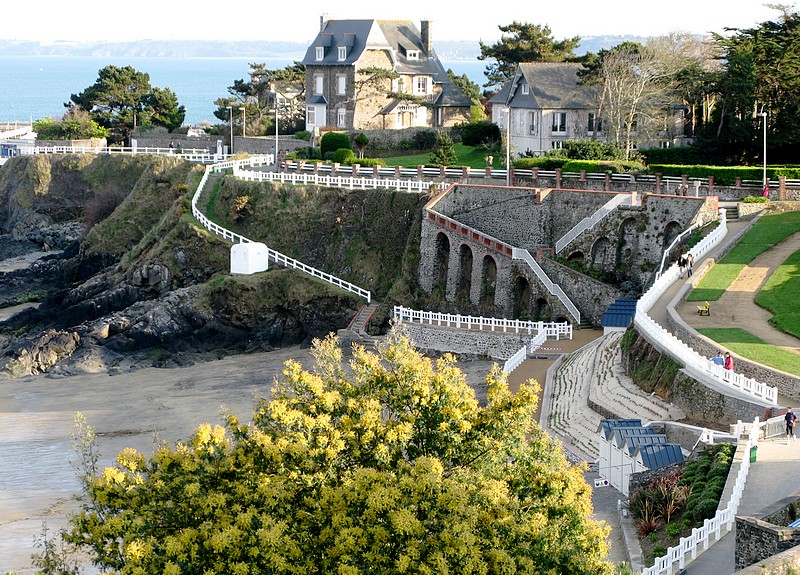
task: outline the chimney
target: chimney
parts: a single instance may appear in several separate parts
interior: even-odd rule
[[[420,24],[420,30],[422,43],[425,50],[429,57],[432,52],[432,33],[431,35],[432,21],[430,20],[422,20]]]
[[[330,18],[330,15],[327,13],[323,13],[320,18],[320,31],[323,31],[327,22]]]

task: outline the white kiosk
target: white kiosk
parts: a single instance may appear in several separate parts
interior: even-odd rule
[[[265,244],[256,242],[234,244],[231,249],[231,274],[239,274],[248,275],[268,270],[268,249]]]

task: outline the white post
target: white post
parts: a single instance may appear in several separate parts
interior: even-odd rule
[[[511,135],[510,131],[511,127],[510,114],[511,116],[510,102],[508,102],[506,110],[506,126],[507,130],[506,137],[506,170],[507,174],[506,179],[506,183],[507,187],[510,187],[510,145]]]
[[[762,118],[763,128],[763,152],[762,156],[763,166],[763,170],[762,185],[764,190],[766,190],[768,184],[766,168],[766,146],[767,126],[766,122],[767,116],[767,112],[762,112],[758,114]]]
[[[242,136],[245,137],[246,135],[246,109],[245,107],[241,107],[239,108],[242,113],[242,124],[243,122],[242,131]]]
[[[233,123],[232,106],[226,106],[229,111],[230,133],[230,155],[234,155],[234,144]]]

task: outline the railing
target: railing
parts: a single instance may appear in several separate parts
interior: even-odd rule
[[[526,345],[522,347],[510,358],[504,363],[503,370],[507,374],[511,374],[527,357],[528,353],[534,353],[544,343],[547,338],[545,332],[543,331],[530,340]]]
[[[626,201],[632,205],[632,198],[631,194],[618,194],[592,215],[583,219],[577,224],[561,238],[556,242],[555,251],[556,254],[560,253],[564,248],[586,230],[589,230],[621,204]]]
[[[352,190],[357,189],[391,189],[399,191],[418,193],[427,193],[436,185],[426,181],[418,180],[387,179],[359,177],[348,177],[328,175],[287,172],[269,172],[234,169],[234,175],[239,178],[254,181],[268,181],[295,184],[326,186]]]
[[[512,259],[519,260],[526,262],[538,278],[547,288],[549,292],[557,297],[573,317],[577,323],[580,323],[580,312],[560,286],[554,283],[547,275],[527,250],[517,248],[513,248],[513,252]]]
[[[665,555],[656,559],[654,565],[643,570],[641,575],[671,575],[676,562],[679,569],[684,569],[686,562],[686,556],[690,555],[690,562],[697,557],[698,548],[701,544],[703,551],[722,537],[721,531],[724,527],[727,532],[731,530],[734,523],[740,500],[746,483],[750,465],[750,449],[757,447],[760,424],[757,417],[749,431],[742,459],[728,504],[725,509],[717,511],[714,518],[705,520],[702,527],[693,529],[691,535],[680,538],[678,545],[668,548]],[[713,534],[714,540],[709,540]]]
[[[139,147],[117,147],[113,146],[99,147],[77,146],[25,146],[19,148],[21,155],[52,154],[89,154],[112,155],[118,154],[129,155],[143,154],[160,155],[170,155],[183,159],[203,163],[211,163],[224,160],[226,156],[209,152],[207,149],[186,149]]]
[[[733,371],[722,368],[696,352],[686,344],[675,337],[651,318],[647,313],[652,306],[678,277],[680,273],[677,264],[673,264],[655,281],[650,289],[638,300],[634,323],[637,329],[642,333],[657,347],[665,351],[682,363],[688,370],[696,375],[708,377],[722,386],[733,389],[773,405],[777,405],[777,388],[771,387]],[[720,225],[710,234],[689,251],[697,260],[721,240],[728,233],[723,209],[720,213]]]
[[[547,339],[572,339],[573,325],[566,322],[536,322],[498,318],[452,314],[415,310],[401,306],[394,306],[392,315],[394,319],[411,323],[449,327],[495,331],[501,331],[505,333],[536,335],[543,333]]]
[[[198,199],[211,173],[239,167],[243,165],[255,166],[273,162],[273,156],[263,156],[241,160],[229,161],[216,164],[206,168],[196,191],[192,198],[192,213],[205,228],[230,241],[242,243],[253,243],[250,239],[226,229],[212,222],[201,212],[197,206]],[[369,304],[371,300],[371,292],[300,262],[267,247],[267,258],[282,266],[296,269],[314,277],[364,298]]]
[[[656,277],[659,277],[662,273],[668,257],[676,245],[687,235],[699,227],[700,227],[700,223],[696,223],[689,228],[680,233],[663,252],[661,261]],[[722,209],[720,219],[725,221],[725,213]]]

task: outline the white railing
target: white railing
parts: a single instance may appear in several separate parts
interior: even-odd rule
[[[206,148],[196,149],[183,148],[179,151],[173,148],[143,147],[117,147],[113,146],[99,147],[77,146],[27,146],[19,148],[21,155],[52,154],[87,154],[114,155],[118,154],[127,155],[145,154],[156,155],[170,155],[183,159],[203,163],[211,163],[224,160],[226,156],[209,152]]]
[[[432,186],[437,185],[430,182],[419,180],[390,179],[334,176],[314,173],[310,174],[291,172],[268,172],[234,169],[234,175],[239,178],[254,181],[268,181],[295,184],[315,185],[345,189],[392,189],[398,191],[417,193],[426,193],[430,191]]]
[[[556,242],[555,251],[556,254],[560,253],[563,249],[583,232],[592,228],[617,207],[624,202],[632,204],[634,197],[630,194],[618,194],[595,212],[592,216],[584,218],[562,237]]]
[[[676,562],[679,569],[683,569],[687,563],[697,558],[698,549],[702,544],[702,552],[721,538],[723,527],[728,532],[732,529],[738,508],[746,483],[750,465],[750,449],[757,447],[760,424],[757,417],[749,431],[743,455],[728,505],[724,509],[718,510],[713,519],[706,519],[702,527],[692,529],[691,535],[680,538],[678,545],[668,548],[665,555],[656,559],[654,565],[643,570],[641,575],[672,575]],[[687,562],[687,555],[691,556]]]
[[[550,293],[556,296],[567,309],[577,323],[580,323],[580,312],[561,287],[552,281],[527,250],[514,247],[512,253],[512,259],[526,262]]]
[[[546,338],[553,339],[572,339],[573,325],[566,322],[536,322],[498,318],[452,314],[415,310],[401,306],[394,306],[392,315],[394,319],[410,323],[467,329],[472,329],[492,331],[501,331],[505,333],[536,335],[544,333]]]
[[[527,359],[527,355],[534,352],[540,348],[547,338],[546,334],[543,330],[533,338],[525,345],[520,348],[515,354],[504,363],[503,370],[506,374],[510,374]]]
[[[206,229],[232,242],[249,243],[254,241],[231,231],[210,221],[198,208],[197,203],[211,173],[246,165],[252,166],[266,164],[273,160],[273,156],[262,156],[242,160],[228,161],[206,167],[198,187],[192,199],[192,213]],[[282,266],[296,269],[314,277],[364,298],[369,304],[371,301],[371,292],[362,288],[333,276],[280,253],[267,247],[267,258]]]
[[[710,361],[670,333],[651,318],[647,313],[652,306],[679,276],[680,272],[677,264],[673,264],[661,275],[657,278],[649,290],[638,300],[634,323],[637,329],[642,333],[658,348],[666,352],[684,365],[690,373],[710,378],[721,386],[733,389],[773,405],[777,405],[777,388],[766,385],[732,370],[726,370]],[[720,213],[720,225],[689,251],[697,260],[727,235],[727,227],[723,209]]]

